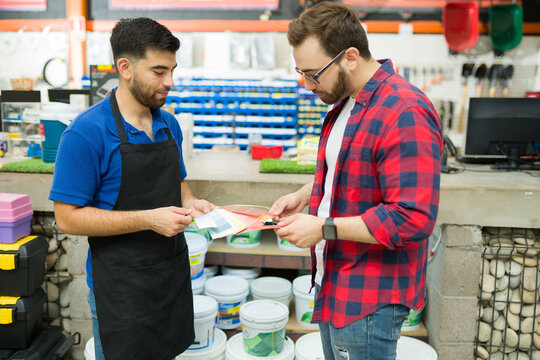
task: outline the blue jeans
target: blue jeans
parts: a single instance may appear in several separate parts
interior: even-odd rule
[[[400,304],[391,304],[378,309],[377,311],[358,320],[352,324],[342,328],[337,328],[329,323],[319,323],[319,325],[325,360],[396,360],[396,353],[397,341],[400,336],[402,324],[409,313],[409,308]],[[316,285],[315,298],[320,288]]]
[[[92,326],[94,339],[95,355],[95,360],[105,360],[104,356],[103,351],[100,340],[98,322],[94,294],[92,290],[90,290],[87,297],[88,302],[90,307],[92,319]]]

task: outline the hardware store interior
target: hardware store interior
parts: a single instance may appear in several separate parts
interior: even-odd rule
[[[298,48],[288,42],[289,23],[327,0],[201,1],[39,0],[35,1],[0,0],[0,295],[0,359],[96,359],[87,277],[88,236],[72,234],[55,219],[55,201],[51,200],[62,133],[83,111],[110,98],[120,81],[111,46],[111,32],[119,19],[145,17],[158,21],[180,40],[171,86],[160,108],[178,123],[183,142],[177,147],[185,168],[189,194],[217,206],[182,230],[189,254],[195,340],[175,359],[324,359],[319,326],[310,322],[315,308],[311,277],[315,251],[278,237],[281,222],[269,211],[278,199],[319,178],[318,158],[324,162],[325,131],[334,104],[321,101],[322,92],[313,93],[343,60],[339,58],[315,81],[301,69]],[[427,96],[438,118],[441,154],[437,154],[438,208],[431,235],[427,234],[422,305],[405,316],[396,348],[397,360],[460,359],[540,359],[540,4],[538,0],[486,1],[339,0],[355,11],[363,25],[373,59],[391,59],[396,75]],[[314,74],[335,57],[325,54]],[[335,211],[339,244],[340,219]],[[269,333],[280,341],[263,338]],[[357,196],[353,188],[345,196]],[[253,332],[260,343],[253,345]]]

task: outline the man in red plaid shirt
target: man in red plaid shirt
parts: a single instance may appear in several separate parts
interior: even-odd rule
[[[296,192],[282,197],[275,202],[271,210],[280,220],[281,228],[276,231],[277,235],[300,247],[311,247],[315,292],[313,322],[319,323],[325,359],[395,360],[396,348],[402,324],[410,309],[419,310],[424,304],[428,239],[434,227],[438,211],[442,144],[441,126],[436,112],[427,96],[396,73],[390,60],[378,61],[371,57],[365,32],[354,9],[335,2],[322,2],[312,7],[289,25],[288,40],[292,47],[297,70],[305,79],[305,87],[319,96],[324,103],[336,105],[327,115],[321,130],[315,179]],[[300,212],[309,204],[309,215]]]

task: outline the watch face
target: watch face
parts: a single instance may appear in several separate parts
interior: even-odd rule
[[[323,237],[325,240],[332,241],[337,239],[337,230],[335,226],[336,225],[324,225],[323,228]]]

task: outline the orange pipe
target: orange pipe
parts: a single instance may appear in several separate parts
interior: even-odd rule
[[[86,57],[86,42],[87,20],[87,0],[66,0],[66,15],[69,26],[69,79],[69,88],[81,88],[81,79],[83,75],[87,74]]]

